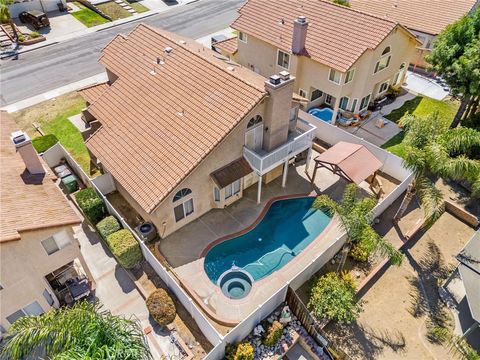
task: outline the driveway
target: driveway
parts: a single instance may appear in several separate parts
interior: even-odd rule
[[[86,29],[87,27],[67,12],[53,11],[55,12],[48,12],[47,15],[50,21],[50,27],[40,29],[36,30],[29,24],[22,24],[17,17],[14,22],[18,25],[22,32],[31,32],[36,31],[45,36],[49,40],[56,40],[61,38],[72,33]]]
[[[439,84],[432,79],[422,75],[415,73],[409,71],[407,75],[406,82],[404,88],[411,92],[426,96],[438,100],[442,100],[449,95],[449,90],[443,86]]]
[[[75,235],[79,242],[81,247],[81,251],[96,283],[95,296],[98,301],[103,304],[104,308],[110,310],[113,314],[136,319],[140,322],[142,329],[150,325],[155,329],[147,337],[153,357],[159,360],[164,354],[169,358],[174,359],[178,357],[178,349],[170,343],[170,339],[167,333],[162,333],[153,321],[149,319],[149,313],[144,300],[137,289],[134,283],[125,270],[119,265],[97,233],[93,232],[89,225],[85,222],[75,228]]]

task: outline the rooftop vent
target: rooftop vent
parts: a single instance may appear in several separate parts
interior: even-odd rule
[[[274,85],[279,85],[281,82],[281,77],[278,75],[271,75],[269,79],[269,82]]]
[[[227,70],[232,71],[236,70],[235,69],[233,66],[229,66],[228,65]]]
[[[159,65],[161,65],[165,64],[165,62],[163,58],[157,57],[156,59],[156,63]]]
[[[180,44],[184,45],[188,43],[184,40],[180,40],[179,43]]]
[[[297,22],[303,24],[307,22],[306,17],[304,16],[298,16],[297,18]]]
[[[165,53],[170,54],[173,50],[173,48],[168,46],[164,49]]]
[[[290,79],[290,74],[289,72],[284,70],[279,73],[281,80],[286,81]]]

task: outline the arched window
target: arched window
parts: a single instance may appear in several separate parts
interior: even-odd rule
[[[250,119],[247,125],[247,128],[250,128],[254,126],[255,125],[262,123],[263,120],[261,116],[260,115],[256,115],[256,116]]]
[[[391,50],[390,46],[388,46],[383,50],[382,55],[383,56],[391,52]]]
[[[184,188],[177,192],[173,198],[173,202],[175,202],[188,195],[192,193],[191,189],[187,188]]]

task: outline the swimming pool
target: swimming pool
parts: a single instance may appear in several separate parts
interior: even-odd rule
[[[330,123],[332,119],[333,115],[333,110],[329,108],[321,108],[323,109],[317,108],[313,108],[309,110],[308,113],[322,120],[323,121]]]
[[[248,272],[255,281],[262,279],[283,267],[303,250],[324,230],[332,219],[321,211],[310,208],[315,197],[302,197],[275,201],[270,207],[263,218],[252,230],[242,235],[219,243],[209,250],[205,258],[204,267],[206,273],[211,281],[216,285],[220,276],[228,270],[235,266]]]

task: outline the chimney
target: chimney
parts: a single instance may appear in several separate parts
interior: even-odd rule
[[[24,162],[27,169],[32,175],[43,174],[46,172],[38,155],[32,144],[30,139],[28,135],[22,131],[16,131],[11,134],[11,140],[15,146],[16,150],[21,156]]]
[[[297,55],[302,53],[305,48],[306,38],[307,34],[308,24],[307,20],[305,16],[298,16],[294,21],[292,41],[292,53]]]

